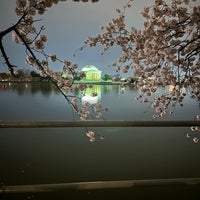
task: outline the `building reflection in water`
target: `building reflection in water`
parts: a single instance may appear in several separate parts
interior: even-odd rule
[[[98,103],[101,99],[101,85],[94,85],[92,86],[94,87],[90,88],[89,87],[84,90],[85,91],[81,91],[79,92],[79,96],[81,99],[82,103],[85,103],[86,102],[92,105],[93,104],[94,104]]]
[[[33,95],[37,93],[42,93],[43,95],[48,97],[48,96],[52,94],[52,93],[60,95],[60,93],[58,89],[52,84],[48,82],[29,82],[31,83],[25,82],[19,82],[15,83],[7,82],[1,82],[0,85],[0,91],[4,91],[11,90],[15,92],[20,96],[26,94],[24,93],[29,93]],[[96,84],[98,85],[93,85],[93,87],[92,88],[88,87],[83,91],[79,91],[77,94],[78,98],[81,99],[82,103],[87,102],[91,104],[95,104],[101,101],[102,95],[106,95],[111,92],[119,94],[124,94],[124,93],[127,88],[123,86],[117,85],[100,85]]]
[[[91,105],[94,104],[98,103],[101,100],[102,92],[104,96],[112,91],[116,91],[116,93],[120,94],[124,94],[126,87],[123,87],[119,85],[93,85],[93,87],[91,88],[87,88],[83,91],[79,91],[78,97],[81,99],[82,103],[83,103],[87,102],[91,104]]]

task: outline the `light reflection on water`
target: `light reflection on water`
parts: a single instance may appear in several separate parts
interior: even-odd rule
[[[140,179],[161,178],[200,177],[200,145],[193,143],[191,139],[186,137],[187,133],[191,133],[190,128],[144,128],[89,128],[97,134],[105,136],[103,140],[97,139],[94,143],[90,143],[85,134],[86,129],[82,128],[53,128],[17,129],[1,129],[0,132],[0,181],[7,185],[12,184],[52,183],[61,182],[87,181],[106,180]],[[0,89],[0,120],[72,120],[75,118],[72,110],[55,88],[51,85],[47,83],[38,84],[38,83],[24,85],[24,84],[7,85],[4,89]],[[104,119],[123,120],[152,120],[153,111],[148,108],[148,106],[133,100],[138,93],[135,89],[130,87],[122,88],[116,85],[98,86],[97,90],[101,92],[99,100],[105,106],[109,108],[109,112],[104,114]],[[184,107],[177,107],[174,115],[170,115],[165,118],[167,120],[193,120],[198,111],[198,105],[187,99],[184,103]]]
[[[73,111],[59,92],[54,86],[48,83],[22,83],[18,84],[14,83],[11,84],[7,83],[1,83],[0,96],[1,94],[0,105],[0,119],[5,120],[72,120],[74,117]],[[104,119],[123,120],[153,120],[152,116],[154,112],[150,107],[149,104],[141,103],[135,100],[135,98],[138,94],[137,90],[133,87],[127,87],[129,86],[122,87],[118,85],[95,85],[93,89],[88,88],[84,93],[91,96],[93,92],[97,93],[98,100],[97,101],[102,103],[103,106],[109,108],[109,112],[104,114]],[[168,120],[191,120],[195,119],[195,116],[200,112],[198,103],[192,99],[186,98],[186,99],[182,108],[179,104],[175,107],[175,111],[173,115],[168,115],[163,119]],[[83,97],[81,92],[77,93],[77,97],[81,99]]]

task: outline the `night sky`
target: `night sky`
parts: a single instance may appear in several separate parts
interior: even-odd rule
[[[48,36],[48,41],[46,44],[46,52],[50,54],[56,53],[61,60],[68,59],[74,63],[78,64],[80,69],[88,64],[94,65],[100,69],[104,75],[106,73],[115,74],[115,68],[111,67],[109,69],[108,65],[114,63],[121,54],[119,48],[114,47],[101,57],[102,48],[88,48],[83,51],[77,53],[75,58],[72,56],[76,49],[83,45],[84,40],[89,36],[94,36],[102,32],[101,31],[100,27],[105,25],[113,18],[117,15],[116,8],[122,8],[129,0],[101,0],[96,3],[76,3],[69,0],[55,5],[48,10],[45,15],[38,15],[36,19],[44,19],[36,24],[39,27],[43,25],[47,28],[44,33]],[[8,35],[3,41],[6,48],[6,51],[12,64],[17,65],[19,70],[29,68],[25,63],[24,59],[26,55],[23,47],[12,42],[11,35]],[[0,11],[1,15],[0,22],[0,30],[4,30],[17,21],[17,17],[14,12],[15,6],[15,0],[0,0]],[[127,25],[141,28],[143,24],[143,19],[140,14],[142,11],[144,6],[147,6],[153,3],[153,0],[136,0],[133,7],[127,11]],[[0,58],[0,72],[7,71],[7,69],[2,58]],[[57,71],[61,70],[62,66],[62,63],[58,63],[53,67]],[[128,75],[132,75],[131,71]]]

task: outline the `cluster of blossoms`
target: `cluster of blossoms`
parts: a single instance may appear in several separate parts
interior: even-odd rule
[[[186,94],[200,102],[200,44],[200,25],[199,21],[200,17],[200,6],[195,6],[192,1],[196,2],[198,0],[187,0],[183,1],[177,0],[171,0],[169,4],[163,0],[155,0],[154,5],[144,8],[144,11],[140,14],[145,18],[143,30],[138,30],[132,27],[128,28],[126,27],[124,10],[117,9],[119,15],[102,28],[104,32],[102,34],[95,37],[90,37],[85,41],[85,45],[91,47],[101,44],[105,52],[111,47],[115,45],[120,47],[122,51],[122,55],[117,62],[113,64],[117,72],[121,70],[125,73],[132,69],[136,78],[137,76],[137,86],[140,92],[139,96],[136,98],[146,102],[151,103],[156,112],[155,117],[163,117],[167,112],[168,114],[169,107],[178,104],[182,105]],[[172,90],[162,90],[167,87],[172,87]],[[131,6],[129,3],[124,9]],[[153,99],[149,96],[154,97]]]
[[[45,46],[46,45],[44,45],[47,40],[47,37],[44,35],[40,35],[40,37],[36,40],[34,41],[34,45],[37,50],[43,50]]]
[[[97,137],[95,136],[98,136],[100,140],[101,138],[101,140],[105,138],[101,135],[95,134],[95,132],[88,130],[86,133],[86,135],[89,139],[90,142],[95,142],[95,141]]]
[[[187,137],[190,138],[192,137],[192,139],[194,143],[198,143],[199,141],[199,137],[200,127],[198,126],[192,126],[191,129],[194,133],[192,134],[187,134]],[[196,118],[197,121],[200,121],[200,115],[197,115]]]
[[[86,135],[89,139],[90,142],[95,142],[95,133],[92,131],[88,131],[87,130]]]
[[[108,108],[102,108],[102,107],[101,103],[90,104],[90,103],[86,101],[82,102],[82,105],[79,105],[79,101],[78,98],[74,97],[73,97],[71,101],[71,103],[76,110],[81,120],[86,120],[90,117],[98,119],[102,117],[102,113],[104,112],[108,112]]]
[[[89,109],[90,105],[88,102],[83,103],[81,107],[79,104],[77,103],[79,103],[78,99],[74,97],[75,98],[72,98],[71,102],[73,106],[74,107],[75,107],[79,116],[81,120],[85,120],[88,119],[88,118],[90,115]]]

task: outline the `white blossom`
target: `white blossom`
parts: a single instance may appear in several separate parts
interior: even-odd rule
[[[54,62],[58,59],[57,58],[56,54],[52,54],[54,55],[50,55],[50,59],[53,63]]]
[[[26,63],[32,66],[35,64],[35,59],[31,56],[27,56],[26,59]]]

